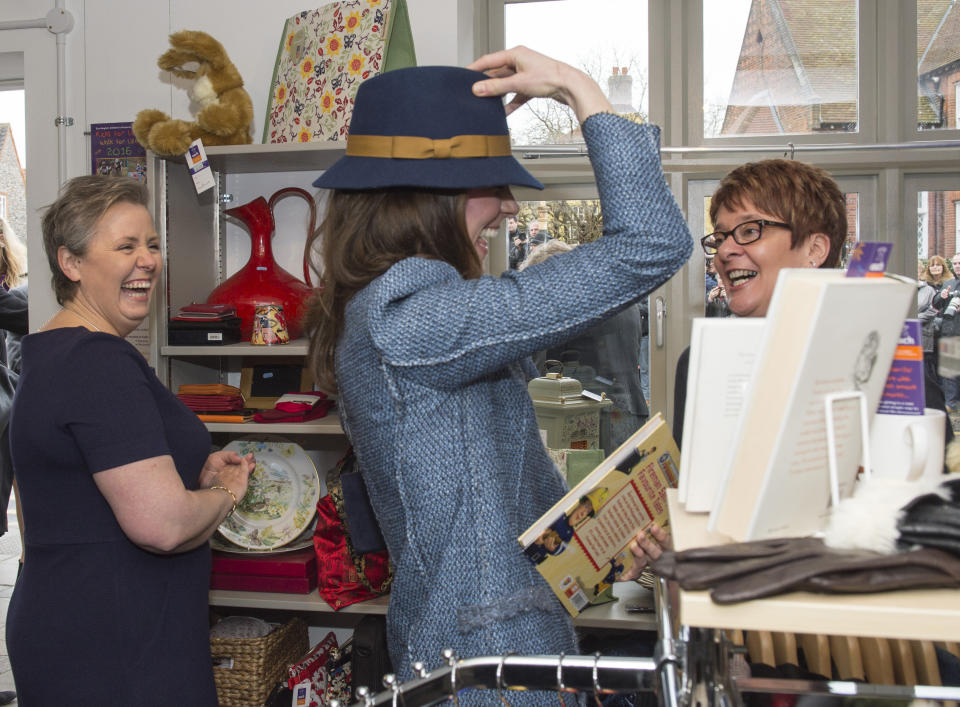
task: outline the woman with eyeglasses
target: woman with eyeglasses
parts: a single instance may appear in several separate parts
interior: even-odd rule
[[[711,199],[710,218],[716,230],[700,239],[705,255],[712,257],[721,285],[726,289],[727,303],[732,314],[743,317],[765,317],[780,270],[784,268],[839,268],[848,225],[846,199],[834,180],[824,170],[798,161],[772,159],[743,165],[725,176]],[[679,447],[682,443],[689,352],[687,348],[678,359],[674,395],[674,436]],[[935,378],[927,373],[925,382],[926,408],[945,409],[943,392]],[[947,442],[954,437],[948,421],[945,430]]]
[[[844,195],[825,171],[804,163],[779,158],[742,165],[725,177],[711,199],[710,216],[716,230],[701,240],[705,253],[713,258],[714,266],[725,290],[731,311],[738,316],[765,316],[781,268],[834,267],[838,265],[847,230],[847,215]]]
[[[766,315],[780,270],[784,268],[833,268],[838,267],[847,232],[846,199],[834,180],[824,170],[801,162],[782,159],[772,159],[743,165],[725,176],[711,199],[710,218],[716,230],[700,239],[706,257],[711,257],[721,285],[725,289],[728,308],[733,315],[743,317],[762,317]],[[682,438],[689,353],[687,348],[678,359],[674,397],[674,435],[679,447]]]

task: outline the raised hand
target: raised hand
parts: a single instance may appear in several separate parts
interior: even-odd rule
[[[599,86],[586,73],[523,46],[513,48],[485,55],[470,64],[467,68],[487,73],[492,78],[473,84],[474,93],[479,96],[515,94],[505,108],[508,115],[533,97],[549,97],[571,107],[581,122],[594,113],[603,112],[613,112],[612,106]]]

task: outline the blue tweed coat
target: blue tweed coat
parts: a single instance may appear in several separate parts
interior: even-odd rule
[[[690,256],[693,241],[660,169],[658,128],[637,125],[611,114],[596,114],[583,124],[603,208],[605,236],[520,272],[465,281],[450,264],[416,257],[398,262],[348,302],[344,332],[337,346],[335,362],[341,412],[396,570],[387,619],[389,647],[395,671],[402,680],[412,679],[411,662],[421,661],[430,669],[441,663],[441,650],[450,647],[461,657],[506,653],[538,654],[576,651],[576,638],[569,617],[519,547],[516,537],[560,498],[567,486],[544,450],[526,384],[534,370],[529,358],[535,352],[553,346],[633,303],[669,278]]]

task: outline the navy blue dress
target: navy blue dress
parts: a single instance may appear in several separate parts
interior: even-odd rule
[[[162,385],[135,347],[115,336],[67,327],[31,335],[23,339],[23,368],[11,418],[11,451],[24,514],[26,561],[10,603],[5,632],[20,705],[168,705],[216,706],[208,634],[209,549],[206,545],[183,554],[159,555],[141,549],[126,537],[92,478],[95,473],[146,458],[170,454],[187,488],[193,489],[210,449],[210,436],[201,422]]]

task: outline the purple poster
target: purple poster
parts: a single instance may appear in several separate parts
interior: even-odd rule
[[[144,147],[138,143],[132,131],[132,122],[120,123],[91,124],[90,136],[91,142],[92,174],[127,176],[146,182],[146,152]]]
[[[892,244],[883,242],[858,242],[852,253],[846,272],[846,277],[882,277],[886,269],[887,262],[892,248]]]
[[[903,328],[877,412],[887,414],[923,415],[925,406],[924,367],[920,321],[916,319],[909,319],[904,322]]]

